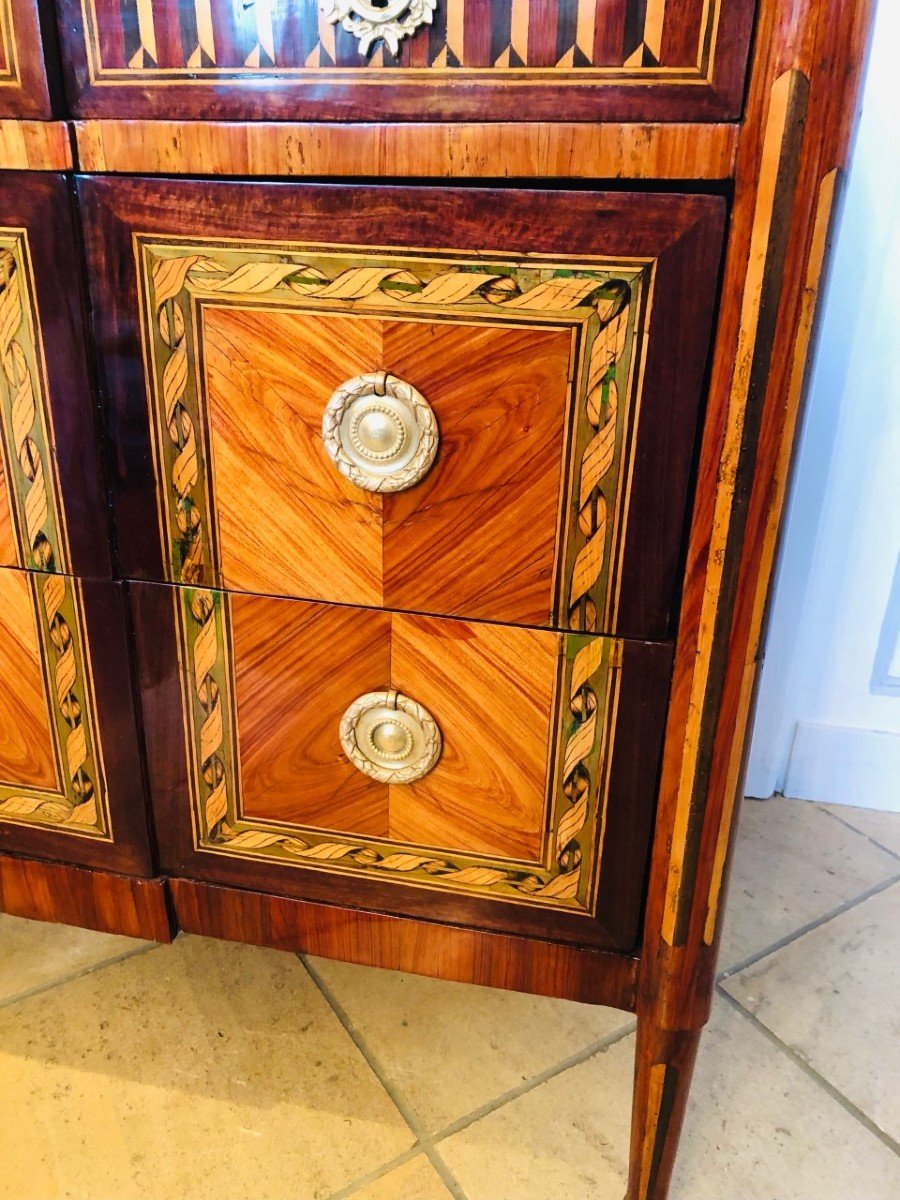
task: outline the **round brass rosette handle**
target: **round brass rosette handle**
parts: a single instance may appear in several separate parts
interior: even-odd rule
[[[415,782],[429,773],[439,760],[442,749],[442,738],[438,726],[427,710],[410,698],[394,690],[363,694],[349,706],[341,720],[340,737],[343,748],[349,759],[360,771],[382,782],[402,784]]]
[[[358,376],[341,385],[333,394],[323,414],[322,435],[326,450],[339,471],[359,487],[372,492],[396,492],[413,486],[425,476],[434,461],[439,446],[439,432],[434,412],[423,396],[411,385],[385,371]]]

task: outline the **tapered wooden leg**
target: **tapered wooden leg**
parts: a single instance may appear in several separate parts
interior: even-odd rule
[[[701,1031],[669,1030],[656,1025],[651,1017],[639,1016],[638,1023],[629,1179],[626,1200],[667,1200],[670,1183]]]

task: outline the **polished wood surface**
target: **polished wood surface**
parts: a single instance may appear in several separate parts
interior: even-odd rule
[[[359,694],[388,687],[391,673],[391,618],[389,614],[247,596],[233,596],[231,602],[236,707],[239,742],[242,812],[251,817],[380,837],[389,837],[390,788],[361,773],[343,754],[338,733],[341,715]]]
[[[707,1019],[769,584],[833,213],[837,207],[870,6],[825,0],[576,4],[459,2],[450,20],[365,63],[351,34],[273,2],[238,11],[215,4],[205,25],[191,0],[90,4],[86,39],[78,0],[62,0],[71,93],[83,119],[76,127],[81,170],[100,173],[405,179],[403,186],[341,187],[86,178],[81,184],[123,572],[192,586],[133,585],[135,629],[159,850],[184,929],[637,1010],[638,1025],[629,1200],[665,1200],[702,1024]],[[547,554],[497,528],[488,541],[519,552],[526,586],[485,591],[482,559],[470,579],[447,557],[440,588],[416,560],[438,562],[428,532],[446,498],[422,508],[412,492],[375,509],[363,497],[284,512],[298,460],[312,472],[316,419],[270,393],[292,388],[289,290],[328,288],[313,272],[291,274],[291,242],[465,254],[469,271],[497,246],[520,257],[638,259],[652,302],[640,308],[640,422],[626,425],[621,391],[578,430],[567,490],[551,625],[673,641],[675,672],[668,647],[618,642],[621,661],[593,662],[588,638],[475,622],[501,599],[534,624]],[[58,179],[52,205],[35,174],[3,179],[7,227],[28,226],[34,258],[32,314],[46,344],[51,441],[39,444],[44,464],[60,461],[57,491],[71,540],[38,567],[111,573],[86,357],[72,337],[83,317],[71,197]],[[152,874],[129,676],[129,627],[118,589],[84,585],[86,644],[104,648],[90,655],[107,758],[112,843],[0,820],[0,845],[15,852]],[[391,679],[442,715],[450,734],[439,769],[404,792],[341,772],[331,731],[344,689]],[[132,888],[97,891],[103,873],[35,865],[0,857],[0,908],[91,925],[139,927]],[[532,855],[541,814],[509,780],[539,776],[536,729],[551,710],[564,783],[553,817],[563,847],[551,872],[522,871],[527,888],[561,889],[556,908],[517,896],[501,855]],[[192,378],[194,343],[178,343],[195,307],[210,324],[202,355],[214,396],[209,425],[171,389],[162,429],[176,450],[151,440],[140,339],[176,347],[167,364],[170,389]],[[220,287],[227,274],[212,256],[212,242],[269,247],[287,282],[264,318],[259,294],[238,312],[205,304],[198,276]],[[307,546],[342,545],[341,576],[304,565],[305,579],[395,614],[204,590],[212,582],[273,591],[273,563],[295,572]],[[141,321],[134,238],[181,240],[193,291],[169,292]],[[0,124],[0,166],[68,167],[63,127]],[[0,487],[0,557],[18,563],[45,543],[21,538],[20,478]],[[39,52],[20,59],[39,86],[4,85],[14,60],[0,53],[0,101],[51,111]],[[512,189],[498,179],[650,180],[642,194]],[[577,467],[613,459],[611,411],[621,420],[623,490],[583,489]],[[524,459],[540,462],[526,507],[549,507],[548,467],[536,448],[559,434],[556,393]],[[340,353],[386,351],[385,328],[412,325],[378,312],[379,340],[334,335],[314,356],[323,373]],[[431,847],[454,840],[485,848],[477,889],[434,882],[477,865]],[[728,197],[728,255],[719,277],[720,197],[658,195],[672,181]],[[531,651],[555,639],[565,649],[547,701]],[[428,788],[456,770],[455,746],[493,749],[433,797]],[[594,722],[592,757],[572,757],[595,714],[615,711],[604,752]],[[602,541],[610,586],[574,587]],[[603,295],[605,347],[621,344],[622,307]],[[501,455],[487,441],[478,467],[496,499]],[[490,181],[486,188],[423,188],[408,181],[458,177]],[[585,795],[609,797],[600,824],[579,826]],[[429,312],[415,331],[436,346],[450,327]],[[208,505],[201,476],[179,493],[207,452],[214,466]],[[439,362],[476,360],[481,330]],[[718,294],[722,300],[707,393],[708,332]],[[468,612],[466,622],[414,615],[417,608]],[[32,0],[13,0],[22,33],[36,13]],[[181,456],[174,472],[154,474],[153,454]],[[601,863],[592,892],[584,892],[591,844]],[[175,565],[167,515],[155,502],[174,495]],[[754,22],[754,61],[746,99],[743,67]],[[398,292],[425,290],[409,262]],[[208,116],[265,118],[255,125],[199,122]],[[25,608],[3,615],[21,644]],[[484,296],[497,311],[508,300],[494,279]],[[346,503],[354,507],[353,542],[341,541]],[[477,496],[461,477],[446,505]],[[484,821],[497,794],[508,824]],[[327,841],[304,832],[307,813],[327,831]],[[398,840],[410,856],[399,860],[377,838]],[[473,776],[488,782],[477,798],[466,789]],[[662,778],[659,750],[670,684]],[[149,881],[158,915],[164,888]],[[5,448],[4,471],[23,460]],[[365,828],[365,844],[339,831]],[[346,331],[347,311],[326,318]],[[712,35],[697,55],[704,20]]]
[[[216,504],[235,502],[230,491],[217,498],[209,484],[204,403],[192,371],[181,369],[196,352],[196,314],[226,301],[283,310],[338,305],[360,315],[379,315],[386,307],[427,318],[420,298],[438,273],[452,274],[459,300],[430,303],[443,319],[566,326],[594,342],[580,375],[577,420],[560,523],[567,535],[552,606],[554,626],[640,638],[671,635],[694,445],[714,304],[724,206],[719,197],[480,189],[302,186],[90,177],[78,180],[87,234],[95,329],[103,378],[121,563],[128,577],[217,584]],[[350,551],[367,563],[364,579],[371,578],[372,547],[367,533]],[[485,281],[471,268],[485,265],[485,247],[504,247]],[[431,253],[413,256],[410,247],[445,251],[453,245],[451,269]],[[545,503],[546,479],[519,480]],[[268,452],[254,470],[267,490]],[[348,245],[396,247],[365,256]],[[541,270],[570,282],[542,287]],[[494,572],[504,571],[503,546],[496,541]],[[260,508],[255,520],[265,538],[268,508]],[[181,471],[182,453],[190,443],[191,471]],[[284,488],[271,520],[282,519]],[[271,453],[278,458],[283,449],[273,432]],[[169,324],[170,303],[179,309],[175,326]],[[453,587],[468,586],[458,574]]]
[[[19,120],[0,118],[0,170],[68,171],[73,168],[72,138],[69,125],[63,121]]]
[[[422,975],[592,1003],[602,1003],[628,1011],[634,1011],[637,961],[629,956],[550,943],[473,928],[463,928],[302,901],[177,877],[170,881],[177,922],[183,931]]]
[[[572,343],[570,332],[379,320],[212,306],[205,310],[202,340],[222,583],[228,588],[358,604],[443,613],[525,624],[545,624],[551,619]],[[322,415],[333,391],[349,378],[385,369],[418,389],[435,411],[441,435],[436,463],[422,482],[402,493],[377,495],[356,487],[334,468],[321,442]]]
[[[0,854],[0,912],[29,919],[53,922],[165,943],[171,942],[174,934],[165,883],[159,879],[139,879],[98,870],[87,870],[79,867]]]
[[[231,603],[242,812],[249,817],[433,847],[465,850],[512,859],[539,860],[543,841],[551,721],[559,651],[557,636],[545,633],[235,595]],[[361,772],[345,757],[338,732],[343,713],[360,694],[394,688],[424,705],[441,728],[445,747],[440,762],[423,780],[400,786],[377,782]]]
[[[392,617],[391,685],[425,706],[443,731],[444,747],[440,762],[423,780],[403,787],[391,786],[391,832],[396,840],[440,847],[447,846],[528,861],[539,860],[543,843],[548,769],[553,767],[553,705],[561,639],[550,633],[409,616]]]
[[[153,875],[142,767],[139,747],[123,586],[116,583],[0,569],[4,610],[0,664],[8,650],[9,619],[17,611],[25,622],[25,594],[31,599],[34,642],[29,645],[29,662],[14,664],[15,674],[10,680],[3,666],[1,711],[5,736],[10,736],[30,711],[28,754],[32,760],[43,754],[42,775],[48,775],[46,740],[41,751],[36,721],[52,721],[58,775],[38,786],[21,777],[0,781],[0,851],[142,876]]]
[[[322,415],[333,390],[349,378],[383,366],[382,323],[248,309],[210,307],[204,314],[202,342],[222,583],[229,588],[372,605],[384,603],[381,498],[354,486],[333,467],[322,446]]]
[[[0,483],[0,510],[5,500],[14,502],[16,554],[9,562],[28,568],[70,572],[94,578],[112,577],[106,486],[101,474],[97,411],[86,342],[86,303],[71,180],[54,172],[0,171],[0,352],[0,432],[6,476]]]
[[[55,57],[55,15],[50,7],[36,0],[7,0],[0,13],[0,118],[48,118],[61,101],[60,88],[55,72],[49,78],[45,60],[44,41],[49,44],[51,60]]]
[[[638,1004],[639,1031],[629,1200],[666,1200],[699,1031],[709,1015],[722,908],[743,769],[757,657],[783,497],[783,480],[796,423],[800,387],[790,381],[804,371],[809,341],[809,298],[804,292],[823,260],[821,242],[833,172],[845,162],[871,5],[844,5],[815,0],[799,5],[787,1],[762,9],[758,53],[741,142],[721,315],[688,556],[647,911]]]
[[[344,664],[342,648],[361,644],[342,629],[341,609],[235,594],[226,599],[203,590],[134,583],[133,599],[153,805],[162,863],[173,874],[334,903],[337,888],[344,904],[621,948],[633,947],[639,920],[670,653],[667,647],[622,642],[615,657],[604,639],[567,638],[539,631],[361,611],[356,619],[375,631],[391,620],[391,679],[447,722],[445,760],[421,784],[408,785],[418,832],[429,837],[452,817],[454,838],[477,836],[519,850],[528,809],[548,820],[543,792],[524,797],[509,788],[519,772],[556,770],[549,852],[542,865],[442,847],[421,849],[247,814],[233,764],[240,762],[247,725],[241,706],[255,710],[250,736],[272,747],[273,729],[284,721],[292,729],[271,754],[261,749],[254,759],[260,772],[278,769],[289,814],[304,802],[298,772],[322,793],[314,814],[328,813],[326,761],[338,765],[330,779],[345,779],[327,705],[337,722],[342,711],[334,678],[347,677],[353,701],[371,677]],[[279,614],[294,638],[241,632],[240,624],[258,611]],[[400,788],[391,796],[351,793],[338,815],[385,812]],[[462,758],[489,788],[479,810],[456,779]],[[559,722],[539,748],[534,726],[547,725],[550,703],[539,713],[540,691],[556,686]],[[524,716],[511,700],[528,660],[540,664],[529,674]],[[469,690],[501,698],[494,707],[467,708]],[[551,677],[551,644],[565,642],[558,684]],[[274,776],[264,774],[253,806],[265,805]],[[336,640],[315,645],[314,632],[320,628]],[[434,812],[434,795],[447,806],[451,813]],[[256,660],[242,668],[239,657],[250,650]],[[310,699],[321,691],[322,714]],[[267,675],[265,687],[250,667]],[[458,735],[470,740],[457,750]]]
[[[36,619],[37,598],[27,575],[18,571],[0,570],[0,782],[15,786],[56,790],[59,785]]]
[[[285,177],[374,177],[521,179],[535,178],[604,179],[726,180],[733,173],[739,129],[734,124],[619,124],[523,123],[382,125],[279,122],[234,123],[162,120],[119,120],[112,118],[74,122],[79,168],[88,173]]]
[[[754,8],[753,0],[653,0],[609,0],[598,10],[595,0],[439,0],[432,21],[402,41],[395,56],[380,39],[367,55],[342,23],[330,22],[313,1],[263,0],[252,8],[237,10],[227,4],[201,4],[193,0],[143,0],[136,8],[122,0],[58,0],[69,87],[78,116],[177,116],[196,118],[380,120],[515,120],[526,112],[532,120],[677,120],[733,118],[739,115]]]

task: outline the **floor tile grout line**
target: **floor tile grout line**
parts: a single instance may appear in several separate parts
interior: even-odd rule
[[[900,855],[883,844],[870,834],[858,828],[824,805],[819,805],[822,811],[847,829],[867,840],[873,845],[896,860],[900,862]],[[885,814],[896,816],[900,822],[900,814]],[[875,810],[861,810],[865,811],[877,811]]]
[[[446,1126],[431,1136],[435,1146],[472,1125],[569,1070],[580,1065],[596,1055],[609,1049],[625,1039],[635,1031],[636,1022],[632,1020],[623,1028],[599,1040],[532,1077]]]
[[[427,1158],[454,1200],[468,1200],[446,1164],[434,1148],[432,1140],[416,1110],[394,1086],[382,1064],[326,982],[304,956],[298,955],[299,960],[363,1057],[416,1139],[416,1146]]]
[[[752,967],[818,929],[892,887],[900,882],[900,873],[895,873],[797,929],[765,948],[728,967],[717,975],[717,983],[721,984],[735,975]]]
[[[420,1145],[417,1141],[413,1147],[365,1175],[356,1179],[331,1195],[328,1200],[346,1200],[356,1194],[364,1188],[378,1181],[424,1153]]]
[[[0,1010],[22,1003],[35,997],[78,980],[86,976],[148,953],[160,948],[161,944],[154,944],[130,950],[59,978],[0,1000]]]
[[[799,1053],[786,1043],[750,1010],[724,989],[721,985],[717,985],[716,992],[728,1005],[797,1066],[822,1090],[900,1159],[900,1144],[892,1136],[882,1129],[863,1111],[805,1060]]]

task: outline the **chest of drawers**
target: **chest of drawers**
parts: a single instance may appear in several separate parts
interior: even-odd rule
[[[164,940],[181,930],[625,1008],[639,1016],[629,1200],[665,1200],[699,1036],[709,1012],[721,907],[766,599],[833,207],[847,148],[868,6],[827,0],[389,0],[256,0],[57,0],[56,10],[15,0],[3,12],[0,91],[0,909]]]

